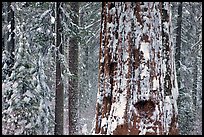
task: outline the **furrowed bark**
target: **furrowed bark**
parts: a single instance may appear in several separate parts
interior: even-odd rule
[[[170,11],[168,3],[150,2],[103,2],[101,33],[101,37],[99,69],[99,89],[97,97],[96,112],[95,134],[129,135],[129,134],[138,135],[159,134],[157,135],[168,134],[173,134],[177,127],[176,123],[177,113],[175,101],[177,99],[174,96],[177,89],[175,82],[176,77],[175,77],[172,41],[171,42],[170,29],[171,25],[169,21],[170,19]]]

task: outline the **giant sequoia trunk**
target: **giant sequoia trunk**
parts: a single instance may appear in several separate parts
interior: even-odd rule
[[[177,115],[177,105],[176,103],[178,90],[177,86],[172,40],[171,35],[171,21],[170,4],[167,2],[163,3],[159,2],[103,2],[102,7],[101,35],[100,39],[99,76],[99,84],[97,97],[96,110],[95,134],[113,134],[115,135],[122,134],[126,135],[131,134],[139,135],[158,134],[178,134]]]
[[[62,44],[61,40],[62,34],[62,27],[60,23],[60,2],[56,2],[55,13],[56,20],[55,25],[55,29],[56,35],[55,44],[58,50],[56,52],[56,87],[55,104],[55,135],[63,135],[63,124],[64,106],[64,101],[63,103],[64,97],[63,84],[61,76],[61,73],[62,69],[60,64],[61,64],[60,58],[60,54],[62,54]]]
[[[79,14],[78,16],[79,10],[79,3],[77,2],[70,2],[70,6],[73,12],[71,18],[74,24],[72,29],[73,33],[73,34],[70,39],[69,44],[69,71],[73,74],[70,78],[69,83],[69,90],[68,88],[69,94],[69,130],[69,134],[71,134],[72,135],[77,133],[77,125],[78,117],[77,113],[78,105],[78,68],[78,40],[77,36],[78,30],[77,26],[79,21]]]

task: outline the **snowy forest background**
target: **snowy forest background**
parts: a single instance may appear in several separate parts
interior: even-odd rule
[[[59,15],[56,11],[56,2],[2,2],[2,134],[43,134],[50,135],[54,134],[55,124],[55,102],[56,80],[56,64],[61,64],[61,76],[64,94],[64,107],[63,121],[64,134],[70,134],[69,119],[69,115],[73,110],[75,113],[73,123],[75,124],[73,128],[72,134],[91,134],[94,122],[98,81],[98,70],[100,39],[101,11],[102,7],[101,2],[60,2],[59,7],[60,11],[60,27],[61,37],[60,41],[63,46],[57,48],[55,39],[56,35],[56,15]],[[178,107],[179,129],[180,134],[185,135],[202,135],[202,2],[171,2],[172,8],[173,39],[174,46],[177,43],[176,38],[178,31],[179,25],[181,25],[181,44],[179,58],[180,66],[177,66],[179,89]],[[74,93],[75,100],[70,98],[68,81],[74,77],[77,81],[76,95]],[[77,61],[76,68],[70,66],[70,59],[72,59],[72,52],[69,47],[75,40],[75,46],[78,50],[73,57]],[[59,60],[56,60],[56,56],[60,50]],[[77,76],[73,75],[77,67]],[[75,106],[70,107],[70,104]]]

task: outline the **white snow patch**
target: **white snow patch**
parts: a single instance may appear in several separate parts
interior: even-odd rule
[[[25,68],[26,67],[22,66],[19,68],[19,72],[24,70]]]
[[[107,125],[107,118],[105,117],[106,118],[102,118],[101,123],[101,127],[103,127]]]
[[[87,124],[84,124],[82,128],[82,132],[81,130],[82,134],[83,134],[87,135],[88,131],[87,126]]]
[[[116,108],[114,112],[114,116],[121,117],[121,119],[124,115],[125,110],[126,106],[126,101],[127,103],[126,96],[124,96],[121,94],[119,94],[119,102],[114,104],[115,108]],[[122,121],[121,125],[123,123]]]
[[[158,136],[159,134],[159,130],[158,125],[156,125],[157,129],[156,132]]]
[[[151,128],[149,130],[148,128],[146,132],[156,132]]]
[[[46,31],[47,35],[49,35],[51,31],[48,29]]]
[[[126,78],[122,78],[124,79],[121,79],[121,85],[120,86],[122,91],[124,91],[126,88],[127,79]],[[125,72],[125,74],[126,74],[126,73]]]
[[[173,79],[175,83],[175,87],[173,87],[172,94],[173,97],[176,101],[178,99],[179,91],[178,93],[178,88],[177,77],[176,73],[174,73],[174,79]],[[174,72],[176,71],[175,64],[175,59],[174,62],[173,66],[174,68],[173,67]],[[176,109],[177,111],[177,108]]]
[[[147,42],[141,42],[140,50],[141,48],[141,50],[144,54],[144,58],[147,60],[151,59],[150,58],[149,49],[149,43]]]
[[[113,45],[112,44],[113,48],[114,54],[116,49],[116,48],[118,45],[117,46],[118,39],[114,39],[116,38],[114,36]]]
[[[100,63],[103,63],[104,62],[104,58],[103,56],[100,60]]]
[[[55,23],[55,19],[52,15],[51,17],[51,24],[54,24]]]
[[[10,24],[8,25],[7,26],[8,31],[11,27],[11,24]]]
[[[154,77],[153,82],[153,90],[157,90],[159,87],[159,80]]]
[[[170,126],[169,128],[171,121],[172,116],[173,114],[172,113],[173,109],[172,111],[172,106],[170,96],[166,96],[164,102],[164,130],[168,135],[169,130]]]
[[[42,28],[37,28],[37,30],[38,32],[42,32]]]
[[[12,38],[10,33],[8,40],[7,39],[8,42],[11,41],[11,37]]]
[[[111,123],[109,119],[108,129],[107,133],[110,134],[114,133],[112,132],[117,128],[117,124],[118,125],[116,120],[115,120],[112,122]]]
[[[56,36],[56,33],[52,33],[53,36]]]
[[[41,20],[52,10],[46,10],[44,13],[42,13],[41,17],[40,15],[40,20]]]
[[[108,129],[107,133],[110,134],[112,134],[115,129],[116,129],[118,125],[120,125],[124,124],[124,117],[125,111],[127,100],[126,101],[126,96],[123,96],[127,94],[126,93],[127,92],[123,91],[124,93],[120,94],[122,93],[118,93],[116,102],[112,104],[110,112],[112,112],[112,116],[115,118],[117,118],[112,122],[111,120],[113,119],[109,118],[108,123],[112,123],[110,124],[108,124]]]
[[[191,13],[187,10],[185,10],[184,13],[189,14]]]

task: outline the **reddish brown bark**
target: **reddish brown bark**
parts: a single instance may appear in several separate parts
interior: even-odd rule
[[[170,20],[170,12],[169,3],[164,3],[164,4],[156,2],[109,2],[107,3],[103,2],[101,29],[101,34],[99,70],[99,89],[97,97],[96,112],[95,134],[112,134],[116,135],[141,134],[161,134],[177,134],[177,118],[176,97],[171,93],[176,92],[177,88],[175,82],[174,60],[172,54],[172,45],[170,33],[170,29],[166,29],[171,27]]]

